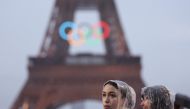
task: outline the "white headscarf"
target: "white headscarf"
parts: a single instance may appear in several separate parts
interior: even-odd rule
[[[104,85],[105,87],[105,85],[110,83],[115,84],[119,91],[121,92],[122,97],[121,101],[120,99],[118,103],[118,107],[117,109],[134,109],[136,101],[136,94],[133,88],[126,83],[122,81],[118,80],[111,80],[107,81]],[[124,102],[122,106],[120,105],[119,104],[122,104],[119,102],[123,102],[124,99]]]

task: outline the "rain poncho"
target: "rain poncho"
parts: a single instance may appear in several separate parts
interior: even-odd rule
[[[173,107],[172,105],[170,92],[165,86],[159,85],[160,86],[156,86],[146,87],[142,88],[141,93],[141,98],[142,100],[146,99],[150,100],[151,104],[150,103],[150,108],[148,109],[172,109]]]
[[[133,88],[126,83],[122,81],[118,80],[111,80],[107,81],[104,85],[104,86],[111,83],[114,83],[118,89],[121,93],[122,97],[123,100],[124,98],[124,102],[122,106],[119,106],[119,104],[117,109],[134,109],[136,101],[136,94]],[[121,100],[118,102],[122,102]]]

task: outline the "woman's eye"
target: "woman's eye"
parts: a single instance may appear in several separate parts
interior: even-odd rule
[[[114,94],[110,94],[110,95],[112,98],[117,96]]]
[[[107,94],[102,94],[103,97],[107,96],[105,95]]]

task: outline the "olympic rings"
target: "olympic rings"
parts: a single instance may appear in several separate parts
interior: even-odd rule
[[[60,25],[59,32],[60,36],[63,40],[67,40],[69,43],[69,44],[74,45],[81,45],[85,43],[93,44],[97,44],[97,42],[100,42],[96,39],[106,39],[108,38],[110,34],[110,30],[109,26],[106,22],[102,21],[95,24],[91,25],[84,23],[78,25],[80,26],[77,26],[77,24],[71,21],[67,21],[65,22]],[[67,31],[68,30],[70,31]]]

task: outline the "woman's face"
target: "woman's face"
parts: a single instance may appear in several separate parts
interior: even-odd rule
[[[102,96],[102,100],[104,108],[105,109],[118,109],[118,105],[119,107],[121,103],[119,102],[121,99],[121,95],[120,91],[113,86],[109,84],[108,84],[103,87]]]
[[[141,101],[140,105],[141,105],[143,109],[151,109],[151,101],[146,97],[142,98],[141,97]]]

